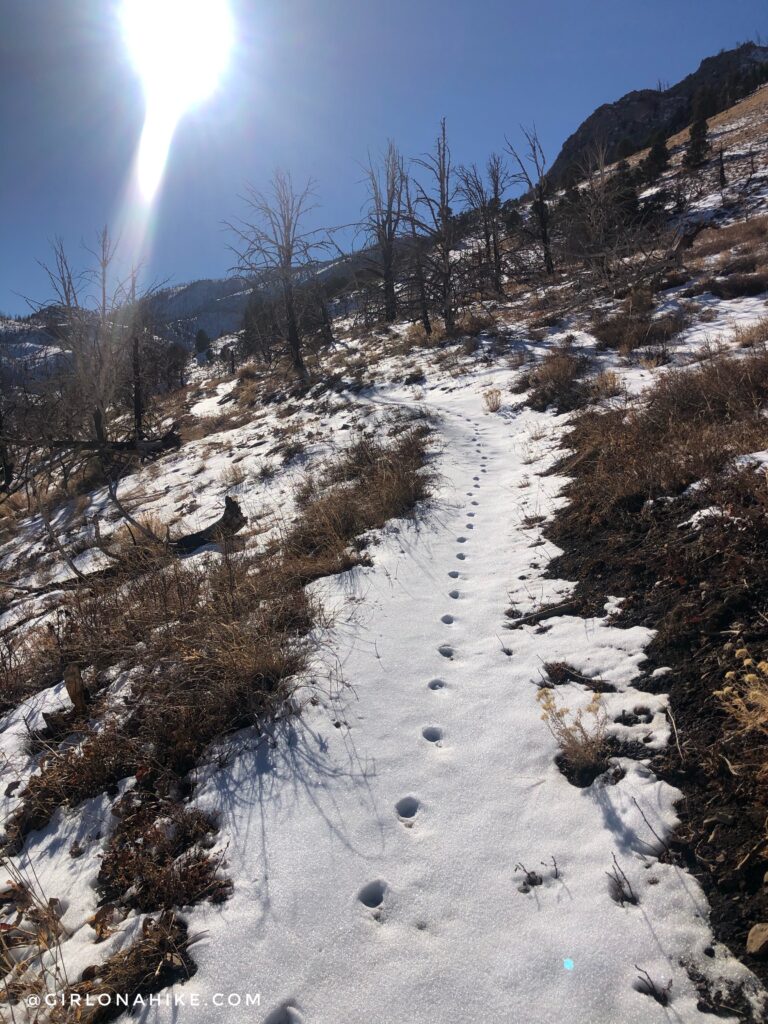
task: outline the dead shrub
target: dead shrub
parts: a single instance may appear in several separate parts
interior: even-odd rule
[[[687,326],[688,317],[683,309],[653,317],[653,294],[647,289],[632,291],[623,301],[620,310],[612,317],[602,317],[593,323],[591,330],[598,342],[598,348],[616,350],[626,357],[639,348],[645,346],[665,346]]]
[[[33,628],[16,634],[8,633],[0,638],[0,715],[5,714],[28,696],[52,685],[60,679],[64,666],[56,628],[51,626]]]
[[[729,276],[735,274],[753,274],[757,269],[757,257],[753,254],[741,254],[729,252],[722,254],[718,262],[718,276]]]
[[[490,312],[484,309],[471,308],[463,310],[456,318],[454,336],[462,336],[466,335],[473,336],[485,332],[494,330],[496,326],[496,319]]]
[[[762,270],[755,273],[735,273],[725,278],[710,278],[701,283],[701,289],[725,300],[741,297],[757,296],[768,292],[768,270]]]
[[[601,694],[594,693],[587,707],[573,712],[565,705],[559,705],[554,690],[545,687],[540,689],[537,698],[542,708],[542,717],[561,749],[561,769],[573,784],[582,787],[590,785],[598,775],[602,774],[609,766],[606,733],[608,717]]]
[[[237,368],[235,376],[238,382],[255,381],[261,379],[263,375],[256,363],[251,360],[241,365]]]
[[[587,355],[574,349],[572,345],[566,341],[547,353],[542,360],[523,376],[523,382],[529,391],[527,402],[529,406],[540,412],[552,407],[559,413],[571,411],[580,407],[588,400],[589,392],[582,379],[587,371],[590,362]]]
[[[400,354],[407,354],[416,349],[435,347],[446,338],[444,326],[441,321],[433,319],[431,323],[432,332],[428,334],[422,322],[411,323],[401,337],[399,348]]]
[[[611,370],[603,370],[588,381],[590,401],[597,402],[621,396],[625,394],[625,389],[618,374]]]
[[[488,412],[495,413],[501,409],[502,401],[502,394],[499,388],[493,388],[486,390],[483,394],[483,400],[485,407]]]
[[[139,938],[123,949],[109,957],[104,963],[86,968],[80,981],[70,985],[61,993],[50,1019],[50,1024],[103,1024],[119,1017],[133,1006],[140,996],[145,998],[169,985],[185,981],[196,973],[196,967],[188,952],[190,942],[186,925],[172,912],[166,910],[156,918],[145,918],[141,926]]]
[[[113,806],[112,812],[118,819],[118,824],[111,834],[100,867],[97,884],[102,900],[147,912],[189,905],[205,900],[219,903],[231,893],[231,883],[218,876],[218,863],[203,847],[211,845],[218,826],[211,817],[196,809],[181,806],[167,800],[130,791]]]
[[[738,325],[734,328],[731,339],[739,348],[751,348],[765,345],[768,341],[768,317],[764,317],[753,323],[746,325]]]

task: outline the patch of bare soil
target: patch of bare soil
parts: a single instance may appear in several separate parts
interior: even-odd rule
[[[600,616],[608,594],[626,598],[615,621],[622,626],[642,625],[657,630],[644,676],[636,685],[650,692],[668,692],[676,742],[652,760],[657,773],[684,793],[678,809],[682,822],[671,844],[669,854],[695,874],[710,901],[714,934],[767,985],[768,960],[747,954],[747,937],[751,926],[768,920],[768,733],[760,709],[744,704],[746,716],[736,717],[730,697],[746,674],[760,688],[768,645],[768,483],[763,475],[750,468],[719,476],[710,483],[673,500],[655,501],[633,511],[619,512],[592,529],[580,529],[570,517],[560,515],[548,530],[548,536],[566,552],[549,566],[553,577],[579,580],[574,597],[579,613]],[[736,1006],[734,994],[702,993],[703,1004],[714,1010]],[[742,1019],[751,1019],[745,1002],[738,1007]],[[654,678],[652,672],[663,666],[670,671]]]

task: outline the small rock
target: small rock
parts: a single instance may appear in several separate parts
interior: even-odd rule
[[[748,954],[759,957],[768,957],[768,923],[763,922],[753,926],[748,933],[746,949]]]

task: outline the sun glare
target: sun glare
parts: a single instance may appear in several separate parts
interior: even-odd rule
[[[216,88],[227,65],[233,41],[233,25],[228,0],[123,0],[121,11],[122,28],[125,42],[144,89],[146,106],[145,122],[137,156],[137,182],[143,199],[150,203],[161,182],[175,127],[185,112],[208,97]]]

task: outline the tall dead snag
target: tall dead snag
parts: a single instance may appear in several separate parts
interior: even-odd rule
[[[409,239],[410,245],[409,262],[418,305],[419,318],[427,337],[431,336],[432,330],[426,281],[426,275],[424,263],[424,244],[418,233],[409,180],[406,176],[404,185],[405,207],[406,217],[409,230]]]
[[[428,244],[423,250],[422,257],[427,270],[428,282],[434,292],[444,319],[446,332],[453,333],[455,326],[456,292],[456,270],[452,255],[456,241],[456,227],[453,208],[458,192],[458,185],[446,134],[446,123],[443,117],[433,151],[415,162],[426,172],[426,184],[414,180],[414,201],[411,206],[412,223],[416,233],[425,238]]]
[[[314,202],[314,182],[310,179],[300,191],[294,187],[290,173],[278,169],[274,174],[266,193],[249,186],[243,198],[247,208],[246,218],[229,226],[239,239],[234,248],[238,261],[236,271],[255,276],[268,288],[274,288],[280,295],[287,346],[293,368],[303,379],[308,376],[302,353],[302,336],[297,298],[297,285],[316,261],[313,256],[321,247],[318,231],[307,231],[305,227],[307,217],[316,206]]]
[[[551,239],[551,215],[548,203],[550,196],[550,187],[546,173],[547,161],[534,125],[532,129],[520,128],[526,140],[526,151],[522,157],[507,139],[506,146],[507,152],[513,157],[518,169],[512,175],[512,181],[524,186],[531,197],[532,226],[535,237],[541,248],[546,274],[554,274],[554,266]]]
[[[402,158],[395,144],[390,140],[380,163],[376,165],[370,155],[364,170],[368,195],[364,218],[361,227],[373,256],[366,264],[366,269],[381,278],[384,296],[384,317],[387,322],[396,321],[398,310],[396,284],[396,269],[397,247],[404,210],[404,185],[405,175]]]
[[[485,174],[474,164],[468,167],[462,167],[459,172],[460,189],[469,210],[475,214],[482,232],[485,252],[485,266],[491,288],[497,295],[503,295],[503,269],[501,247],[501,208],[504,195],[512,179],[501,155],[494,152],[487,161]]]

